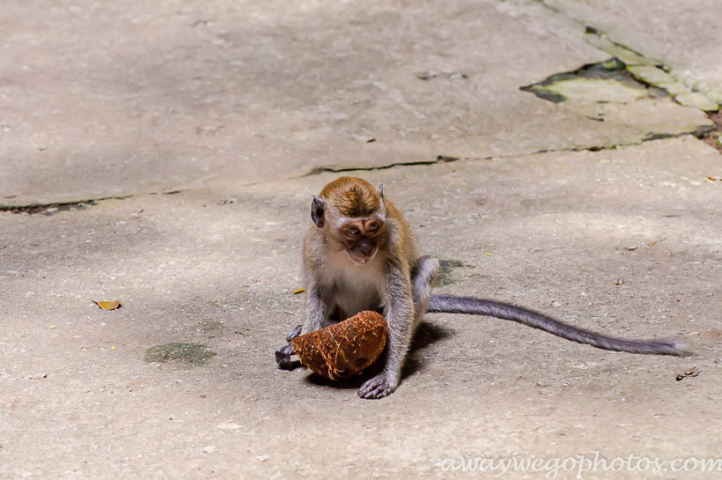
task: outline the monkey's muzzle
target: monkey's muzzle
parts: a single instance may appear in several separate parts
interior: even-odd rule
[[[364,265],[371,261],[377,252],[378,249],[376,243],[365,237],[358,240],[352,248],[347,249],[348,254],[355,263],[362,265]]]

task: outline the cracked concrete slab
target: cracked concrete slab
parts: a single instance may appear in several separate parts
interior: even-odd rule
[[[719,458],[718,432],[699,427],[719,422],[722,289],[722,155],[691,135],[714,125],[700,108],[683,107],[672,98],[693,91],[681,83],[661,83],[653,38],[637,46],[620,33],[618,45],[576,17],[581,11],[520,0],[389,3],[180,1],[77,2],[6,2],[0,17],[0,142],[0,355],[0,478],[186,479],[327,478],[395,479],[485,477],[540,479],[547,471],[467,472],[444,470],[449,460],[530,458],[642,457],[661,460]],[[434,314],[419,332],[402,386],[393,396],[373,403],[355,396],[361,380],[335,385],[301,371],[277,370],[272,352],[301,319],[300,239],[308,226],[310,197],[346,169],[386,186],[386,194],[403,209],[424,251],[445,260],[439,291],[510,301],[613,336],[679,338],[698,355],[690,358],[635,356],[599,351],[501,320]],[[672,96],[650,96],[628,102],[549,102],[519,88],[614,56],[639,80],[660,85]],[[702,20],[699,32],[683,31],[669,57],[670,75],[706,63],[698,57],[674,63],[676,52],[706,53],[697,39],[715,34],[716,25]],[[666,13],[633,0],[630,16],[649,15],[648,24],[671,22]],[[642,472],[597,470],[582,478],[637,479]],[[122,308],[104,312],[94,302],[120,299]],[[715,82],[714,72],[700,67],[689,76]],[[675,4],[684,14],[677,22],[691,22],[696,13]],[[710,478],[698,468],[679,478]],[[716,147],[715,130],[703,139]]]
[[[722,105],[722,36],[720,32],[720,4],[715,0],[706,0],[682,3],[672,0],[613,0],[602,2],[583,2],[572,0],[543,0],[544,4],[551,6],[564,14],[600,29],[612,39],[644,55],[658,60],[671,68],[674,75],[684,80],[690,87],[703,93]]]
[[[608,138],[604,145],[636,143],[651,133],[670,135],[688,132],[687,123],[708,124],[701,112],[666,106],[687,118],[681,128],[666,115],[655,119],[653,132],[644,118],[658,114],[651,102],[637,123],[608,121],[599,126],[583,112],[547,104],[518,89],[552,75],[609,58],[607,54],[584,41],[580,25],[528,2],[462,2],[389,5],[385,2],[345,4],[307,2],[285,3],[170,1],[148,10],[147,3],[135,0],[118,5],[83,1],[46,7],[42,2],[10,2],[4,10],[0,58],[6,67],[0,85],[3,161],[0,167],[1,202],[14,205],[74,201],[229,183],[249,183],[301,175],[323,165],[364,167],[433,160],[437,155],[487,157],[598,145],[597,136]],[[446,72],[450,75],[419,75],[431,71]]]

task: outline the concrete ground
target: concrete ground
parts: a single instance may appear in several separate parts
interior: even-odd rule
[[[48,2],[7,1],[0,15],[0,305],[0,478],[84,479],[469,478],[707,479],[722,471],[718,400],[722,394],[722,164],[715,111],[722,100],[722,14],[715,0],[692,2],[629,0],[622,2],[531,1],[369,2],[280,1]],[[380,184],[405,213],[425,252],[447,261],[442,292],[493,298],[546,312],[575,325],[629,338],[677,338],[697,355],[677,358],[611,353],[564,341],[539,331],[493,318],[430,314],[420,333],[399,391],[380,401],[362,401],[355,393],[362,379],[338,386],[301,370],[277,370],[272,353],[302,316],[299,243],[310,222],[310,197],[343,171]],[[120,299],[121,309],[105,311],[92,302]]]

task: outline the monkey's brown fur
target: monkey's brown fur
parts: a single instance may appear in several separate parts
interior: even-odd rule
[[[326,185],[319,196],[330,204],[335,206],[340,214],[352,218],[365,217],[373,214],[377,212],[381,205],[381,199],[375,188],[371,184],[364,180],[350,177],[341,177]]]

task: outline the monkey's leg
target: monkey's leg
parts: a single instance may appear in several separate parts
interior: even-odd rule
[[[394,392],[400,383],[400,375],[404,360],[409,349],[414,325],[414,304],[411,283],[408,273],[397,267],[392,267],[386,279],[387,290],[386,294],[388,298],[385,303],[384,312],[389,328],[386,365],[382,373],[364,383],[357,394],[361,397],[367,399],[379,399],[387,396]]]
[[[419,326],[426,312],[434,284],[438,275],[440,268],[438,260],[431,256],[425,256],[419,258],[416,264],[412,270],[412,287],[413,291],[415,320],[414,323],[414,329]]]

